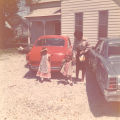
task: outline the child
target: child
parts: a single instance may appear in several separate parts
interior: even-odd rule
[[[71,56],[67,56],[65,62],[63,64],[62,68],[60,72],[66,77],[66,79],[70,85],[73,85],[72,80],[72,57]]]
[[[40,53],[41,54],[41,58],[40,63],[36,76],[40,77],[41,82],[43,82],[44,77],[45,78],[50,79],[51,77],[51,71],[50,58],[50,54],[49,56],[47,48],[43,47]]]

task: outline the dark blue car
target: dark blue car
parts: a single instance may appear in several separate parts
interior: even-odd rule
[[[103,94],[104,94],[106,100],[109,101],[120,101],[120,38],[113,39],[105,38],[100,40],[99,40],[95,47],[90,49],[88,54],[89,56],[89,65],[92,70],[96,74],[96,78],[99,85],[101,89]]]

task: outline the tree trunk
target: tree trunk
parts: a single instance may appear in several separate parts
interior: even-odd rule
[[[6,33],[5,32],[5,20],[4,9],[3,5],[4,6],[3,2],[2,1],[4,0],[0,0],[0,48],[4,48],[5,37],[4,37]]]

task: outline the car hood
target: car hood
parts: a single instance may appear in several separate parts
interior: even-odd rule
[[[115,75],[120,75],[120,57],[111,57],[113,58],[109,58],[109,61],[111,68]]]

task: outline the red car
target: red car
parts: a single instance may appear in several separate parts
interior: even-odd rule
[[[33,46],[33,47],[29,53],[28,53],[26,57],[30,70],[37,71],[38,68],[40,63],[41,55],[40,57],[40,52],[42,48],[43,47],[47,47],[49,55],[50,53],[51,55],[51,70],[54,71],[60,71],[60,70],[62,63],[68,55],[72,56],[72,48],[71,43],[69,37],[61,35],[44,35],[46,36],[42,36],[37,40],[36,40],[34,45]]]

